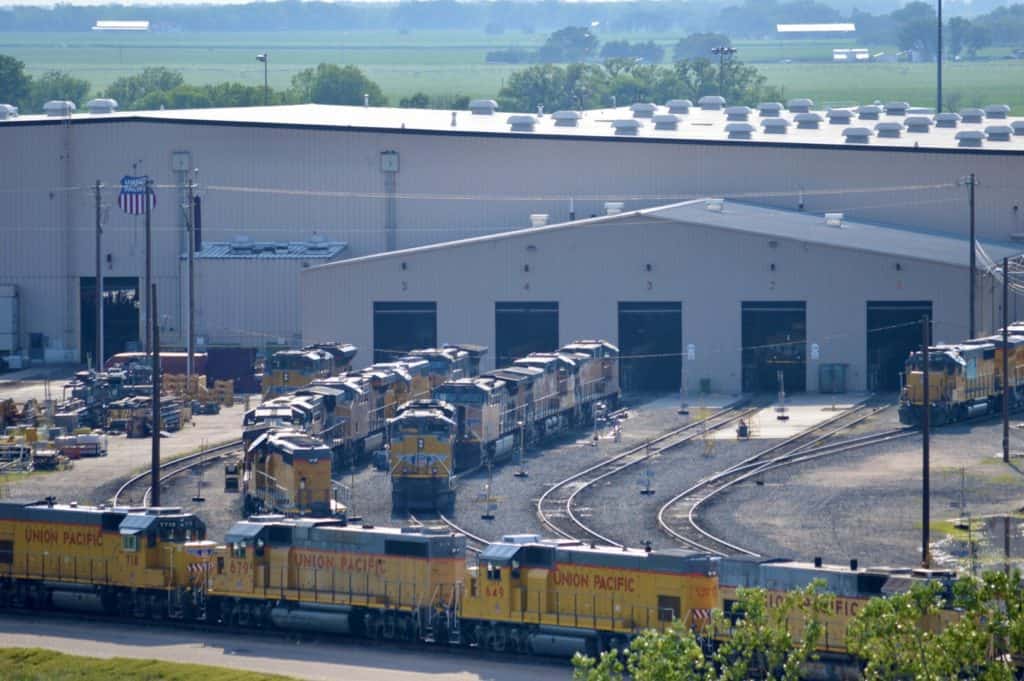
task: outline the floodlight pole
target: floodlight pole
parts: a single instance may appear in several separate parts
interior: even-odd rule
[[[719,56],[719,95],[723,97],[725,96],[724,85],[724,65],[726,56],[730,56],[736,53],[737,49],[729,46],[720,46],[712,48],[712,53]]]
[[[152,395],[151,430],[151,486],[150,505],[154,507],[160,507],[160,450],[161,412],[160,395],[161,389],[159,328],[156,322],[157,304],[157,287],[154,283],[149,291],[152,300],[151,309],[154,316],[148,321],[152,331]]]
[[[937,90],[936,113],[942,113],[942,72],[943,50],[943,27],[942,0],[937,0]]]
[[[1003,262],[1002,321],[1003,325],[1002,334],[1002,384],[1003,388],[1002,421],[1003,428],[1002,437],[1002,451],[1004,463],[1009,463],[1010,459],[1009,448],[1009,415],[1010,401],[1012,393],[1009,378],[1009,331],[1008,306],[1009,258],[1004,257]]]
[[[268,72],[268,51],[257,55],[257,60],[263,63],[264,67],[264,104],[266,107],[269,103]]]
[[[922,439],[922,551],[921,566],[926,569],[930,567],[930,554],[929,550],[930,536],[930,400],[929,368],[930,322],[928,314],[922,317],[921,323],[922,331],[922,412],[921,417]]]
[[[145,349],[146,353],[152,352],[153,335],[151,331],[153,327],[152,321],[155,306],[151,298],[153,290],[151,265],[152,255],[152,228],[151,221],[152,181],[147,175],[145,182],[144,201],[145,229],[145,265],[146,315],[146,340]]]
[[[103,185],[99,179],[95,184],[95,287],[96,295],[95,318],[95,364],[97,373],[102,371],[104,359],[103,354],[103,276],[101,264],[102,236],[102,191]]]

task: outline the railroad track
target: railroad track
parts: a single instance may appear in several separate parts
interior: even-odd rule
[[[238,440],[209,448],[160,464],[160,483],[164,482],[198,466],[206,464],[210,461],[222,457],[227,453],[240,447],[242,442]],[[118,506],[123,504],[129,489],[140,484],[147,483],[151,475],[151,471],[147,470],[131,477],[120,486],[113,496],[112,501],[112,506]],[[143,494],[143,505],[148,505],[151,496],[152,488],[148,483]]]
[[[536,505],[536,514],[542,524],[560,537],[575,540],[587,537],[611,546],[622,547],[621,543],[599,533],[585,524],[573,510],[573,503],[581,492],[597,483],[643,462],[654,456],[675,448],[700,437],[709,431],[719,429],[739,420],[750,416],[761,408],[735,406],[667,432],[651,440],[576,473],[552,485],[539,498]]]
[[[700,526],[696,519],[700,507],[719,494],[742,482],[776,469],[846,452],[908,436],[919,431],[912,427],[901,427],[831,443],[824,441],[861,423],[892,405],[875,405],[864,403],[787,439],[773,445],[725,469],[703,479],[669,499],[658,511],[657,518],[660,528],[671,537],[689,548],[717,555],[741,554],[755,556],[759,554],[715,535]]]
[[[489,542],[456,524],[450,519],[442,514],[438,514],[438,519],[452,530],[465,536],[467,541],[466,549],[473,554],[478,554],[482,552]],[[426,525],[414,515],[409,513],[408,517],[409,523],[414,527],[423,527]]]

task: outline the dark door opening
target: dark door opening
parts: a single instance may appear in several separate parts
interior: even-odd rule
[[[624,392],[673,392],[679,390],[681,383],[682,339],[682,302],[620,302],[618,306],[618,334],[620,350],[620,382]]]
[[[931,301],[867,301],[867,386],[870,391],[893,392],[901,389],[901,374],[904,370],[904,364],[909,353],[920,348],[921,340],[921,319],[925,314],[931,318],[932,306]]]
[[[118,353],[129,351],[137,351],[139,346],[140,306],[138,277],[103,277],[103,340],[104,360]],[[81,277],[80,282],[80,344],[82,361],[95,356],[96,348],[95,338],[96,328],[96,284],[95,277]]]
[[[374,362],[389,362],[413,349],[437,347],[437,321],[436,302],[375,302],[373,314],[373,352]]]
[[[505,367],[511,365],[514,360],[533,352],[552,352],[559,347],[559,322],[557,302],[495,302],[495,323],[496,367]]]
[[[806,303],[802,301],[783,301],[779,302],[742,302],[742,383],[744,392],[777,392],[779,388],[779,373],[781,370],[786,393],[803,392],[806,388]]]

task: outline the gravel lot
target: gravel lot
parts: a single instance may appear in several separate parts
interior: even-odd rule
[[[765,474],[763,487],[746,482],[706,506],[701,518],[707,529],[764,554],[809,559],[820,555],[828,562],[843,562],[857,557],[863,565],[915,565],[920,559],[921,509],[921,437],[912,437]],[[991,422],[954,425],[936,430],[931,441],[931,480],[932,552],[938,561],[951,566],[957,562],[955,554],[966,551],[962,542],[946,540],[943,523],[960,515],[961,489],[969,512],[974,516],[1018,512],[1024,504],[1024,463],[1020,459],[1004,465],[998,455],[1001,445],[1001,423]],[[1024,432],[1014,426],[1010,446],[1019,454],[1024,451]],[[889,409],[874,421],[880,426],[897,425],[896,409]],[[1013,552],[1020,557],[1022,540],[1019,527],[1014,527]],[[993,546],[981,546],[982,553],[992,553]]]

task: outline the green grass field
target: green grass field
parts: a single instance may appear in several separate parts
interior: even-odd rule
[[[270,52],[270,84],[276,88],[287,88],[294,73],[321,62],[357,64],[379,83],[391,102],[420,90],[431,95],[495,96],[509,74],[522,66],[485,64],[485,52],[496,49],[537,47],[545,35],[516,33],[493,35],[473,31],[373,32],[319,32],[110,34],[106,33],[0,33],[0,52],[22,59],[33,76],[55,68],[89,80],[97,92],[120,76],[131,74],[146,66],[164,66],[182,70],[187,81],[199,84],[232,80],[259,86],[263,80],[263,66],[254,59],[257,52]],[[739,58],[756,65],[768,78],[768,83],[782,87],[786,97],[807,96],[821,102],[859,102],[900,98],[921,106],[934,103],[934,64],[830,64],[831,48],[852,45],[852,41],[738,41]],[[1024,109],[1024,60],[948,64],[944,87],[957,106],[998,102]],[[665,46],[669,54],[679,34],[600,34],[602,42],[623,39],[632,41],[653,40]],[[1000,57],[1007,50],[992,49],[988,54]],[[892,46],[871,49],[893,53]],[[799,60],[822,60],[810,64]]]
[[[263,674],[241,670],[207,666],[122,658],[102,659],[67,655],[42,649],[6,648],[0,650],[0,681],[188,681],[196,679],[207,681],[287,681],[291,677]]]

